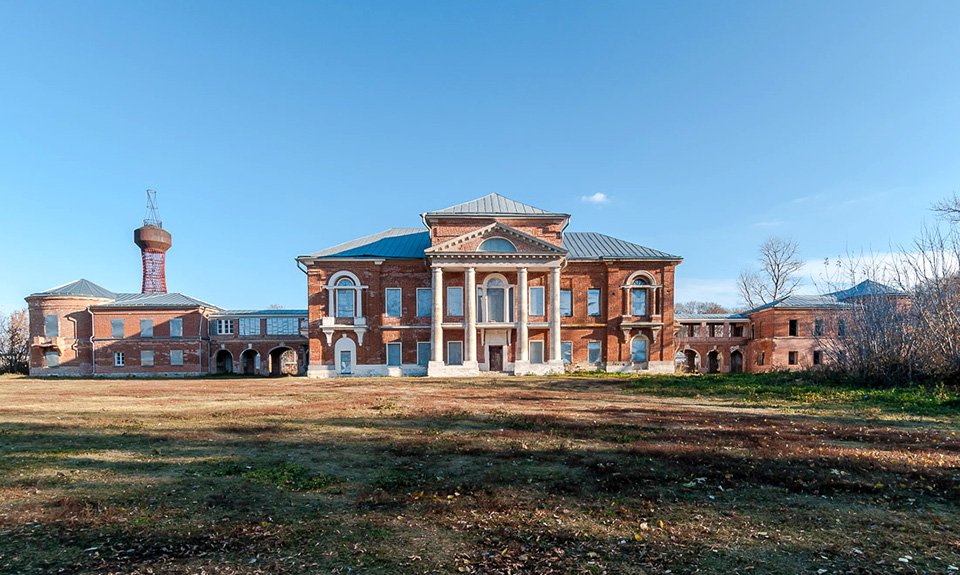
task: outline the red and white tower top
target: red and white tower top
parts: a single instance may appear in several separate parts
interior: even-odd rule
[[[166,293],[165,262],[165,253],[172,245],[172,237],[170,233],[162,228],[156,201],[156,191],[147,189],[147,213],[143,221],[144,225],[134,231],[134,242],[140,247],[142,255],[142,286],[141,293]]]

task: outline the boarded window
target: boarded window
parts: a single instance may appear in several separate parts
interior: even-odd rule
[[[463,317],[463,288],[458,286],[452,286],[446,288],[447,308],[447,315],[457,317]]]
[[[530,362],[534,364],[540,364],[544,363],[544,342],[540,340],[529,341],[530,357]]]
[[[124,319],[112,319],[111,322],[111,334],[112,338],[119,339],[123,338],[125,336]]]
[[[401,356],[402,348],[400,342],[391,342],[387,344],[387,366],[401,366]]]
[[[573,305],[572,290],[568,289],[560,289],[560,310],[561,316],[570,317],[573,315]]]
[[[49,338],[55,337],[59,337],[59,319],[57,315],[46,315],[44,319],[45,319],[45,336]]]
[[[529,290],[530,294],[529,303],[529,314],[535,316],[541,316],[545,315],[544,288],[539,286],[537,287],[531,287]]]
[[[401,317],[402,309],[402,292],[400,288],[387,288],[385,291],[385,313],[387,317],[393,317],[397,318]]]
[[[564,363],[568,364],[572,363],[572,350],[573,346],[571,341],[561,341],[561,356]]]
[[[174,318],[169,321],[170,337],[178,338],[183,336],[183,322],[182,318]]]
[[[588,289],[587,306],[587,312],[588,316],[596,317],[601,315],[600,310],[600,289],[592,288]]]
[[[141,367],[154,367],[154,351],[141,351]]]
[[[417,288],[417,306],[416,313],[417,317],[430,317],[432,314],[432,288]]]
[[[462,342],[458,341],[452,341],[447,343],[447,365],[462,365],[463,361],[462,356]]]
[[[60,356],[58,352],[54,351],[49,351],[45,353],[45,366],[48,368],[55,368],[59,366],[59,362]]]
[[[417,342],[417,364],[422,367],[427,367],[431,358],[431,342]]]
[[[153,319],[140,319],[140,337],[147,338],[153,338]]]
[[[588,353],[588,362],[593,364],[597,364],[601,362],[601,345],[599,341],[591,341],[587,343]]]
[[[170,350],[170,366],[183,366],[184,355],[182,350]]]

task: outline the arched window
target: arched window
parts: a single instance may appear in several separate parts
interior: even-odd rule
[[[342,318],[351,318],[356,316],[356,284],[350,277],[342,277],[336,282],[334,291],[335,299],[335,317]]]
[[[648,359],[648,347],[646,337],[638,336],[633,339],[631,345],[631,361],[634,363],[646,363]]]
[[[495,275],[487,278],[482,287],[478,291],[478,307],[480,311],[480,321],[489,322],[508,322],[513,320],[513,289],[502,276]]]
[[[648,299],[648,292],[651,288],[651,281],[640,272],[629,282],[630,302],[630,314],[636,316],[645,316],[649,314]]]
[[[481,243],[477,251],[486,252],[505,252],[510,253],[517,252],[516,246],[509,241],[503,238],[496,237],[485,240]]]

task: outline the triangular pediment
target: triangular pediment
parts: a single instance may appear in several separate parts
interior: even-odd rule
[[[445,254],[472,254],[490,256],[498,256],[518,254],[536,256],[550,256],[557,257],[566,255],[567,251],[560,247],[504,224],[498,222],[473,230],[462,235],[433,246],[425,250],[426,256]],[[515,247],[517,251],[484,251],[479,248],[484,241],[495,238],[501,238],[507,240]]]

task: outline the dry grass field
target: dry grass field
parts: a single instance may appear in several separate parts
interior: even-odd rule
[[[397,380],[205,379],[178,381],[108,381],[0,379],[0,573],[244,573],[812,573],[953,573],[960,564],[960,445],[952,418],[851,414],[743,404],[728,400],[637,391],[627,380],[506,378],[462,381]]]

